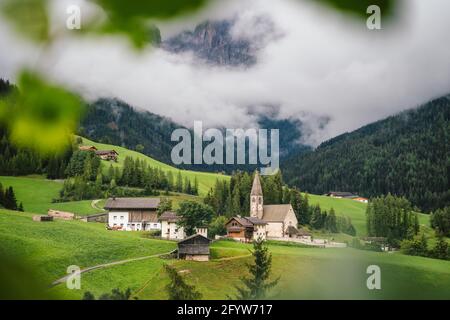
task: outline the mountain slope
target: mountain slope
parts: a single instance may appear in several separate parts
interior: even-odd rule
[[[232,21],[222,20],[224,21],[208,21],[199,25],[192,31],[185,31],[162,42],[161,47],[170,52],[176,53],[191,52],[198,58],[206,62],[216,65],[239,66],[250,66],[256,63],[256,58],[252,49],[250,42],[246,40],[236,40],[231,37],[231,29],[233,25]]]
[[[154,168],[159,168],[166,172],[172,172],[176,179],[178,172],[180,172],[182,177],[186,177],[193,182],[196,177],[199,184],[199,189],[200,195],[205,195],[215,184],[218,179],[230,180],[230,177],[225,175],[215,173],[203,172],[199,172],[187,170],[180,170],[138,152],[126,149],[126,148],[108,144],[97,143],[85,138],[81,138],[83,139],[82,145],[91,145],[100,150],[116,150],[119,154],[118,163],[108,162],[109,163],[104,162],[104,170],[108,170],[110,163],[115,167],[123,168],[124,159],[128,156],[137,159],[143,160],[148,163],[148,165]]]
[[[174,130],[183,127],[167,118],[145,111],[138,111],[126,103],[117,99],[103,98],[89,105],[87,113],[82,122],[78,131],[79,135],[95,141],[124,147],[131,150],[136,150],[154,159],[172,166],[171,156],[171,150],[178,142],[171,142],[171,135]],[[292,119],[274,119],[268,116],[260,116],[258,121],[261,128],[269,129],[278,129],[280,134],[280,156],[281,160],[291,155],[306,152],[310,148],[300,143],[302,123],[298,120]],[[176,167],[190,170],[212,172],[225,172],[230,173],[234,170],[253,171],[260,166],[250,165],[195,165],[183,164]],[[225,136],[225,129],[221,128],[223,131]]]
[[[450,204],[450,95],[432,101],[416,109],[407,111],[363,127],[353,132],[341,135],[323,143],[315,151],[289,158],[282,165],[285,180],[290,184],[312,193],[324,193],[332,190],[356,192],[367,197],[390,193],[405,196],[416,205],[427,211]]]
[[[171,135],[174,129],[183,127],[168,119],[149,112],[141,112],[134,109],[125,102],[115,99],[100,99],[88,106],[88,111],[81,124],[79,130],[79,134],[93,140],[125,147],[134,150],[139,149],[138,144],[144,147],[140,151],[158,160],[166,163],[170,163],[170,155],[172,148]]]

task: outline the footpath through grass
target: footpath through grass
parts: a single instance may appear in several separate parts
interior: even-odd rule
[[[40,279],[50,283],[66,274],[67,266],[76,265],[82,269],[91,266],[131,258],[140,257],[167,252],[175,248],[175,242],[148,239],[142,238],[140,232],[130,232],[108,231],[103,223],[88,223],[80,221],[66,221],[56,220],[52,222],[38,222],[32,221],[32,214],[4,210],[0,210],[0,255],[12,256],[33,268]]]
[[[273,255],[273,267],[272,278],[280,277],[279,283],[270,294],[274,299],[450,299],[450,262],[425,258],[407,256],[400,254],[379,253],[349,249],[334,249],[308,248],[271,244],[269,248]],[[66,290],[63,286],[54,288],[54,292],[65,298],[80,299],[85,289],[98,295],[117,287],[122,289],[131,288],[134,297],[141,299],[167,299],[165,287],[169,280],[163,269],[164,262],[173,265],[186,279],[189,283],[194,284],[203,295],[203,299],[225,299],[236,294],[236,286],[241,285],[240,277],[246,275],[246,264],[253,262],[250,255],[251,245],[227,241],[219,241],[212,244],[211,250],[213,259],[208,262],[199,262],[159,258],[143,261],[138,261],[92,272],[83,276],[83,291]],[[368,290],[366,284],[368,275],[366,271],[368,266],[375,264],[381,267],[382,290]]]

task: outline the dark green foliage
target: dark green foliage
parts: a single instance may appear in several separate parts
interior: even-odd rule
[[[85,291],[87,292],[84,292],[82,299],[83,300],[95,300],[95,296],[89,291]]]
[[[170,281],[166,286],[166,290],[168,294],[168,300],[198,300],[202,298],[202,294],[196,290],[195,286],[187,284],[184,280],[182,276],[178,273],[176,269],[166,264],[164,266],[165,270],[169,277]]]
[[[401,242],[401,251],[408,255],[419,256],[428,256],[428,243],[426,238],[424,234],[420,236],[414,237],[414,238],[410,240],[406,239]]]
[[[0,126],[0,175],[16,176],[32,174],[46,174],[48,179],[61,179],[65,177],[65,169],[69,160],[72,155],[72,148],[68,148],[63,154],[57,155],[43,156],[31,150],[24,148],[18,148],[10,142],[7,131]]]
[[[434,248],[431,250],[429,256],[438,259],[446,260],[450,259],[450,255],[448,242],[446,240],[442,235],[438,235],[438,239]]]
[[[179,225],[183,227],[188,237],[189,236],[195,233],[195,228],[208,226],[212,219],[214,212],[212,208],[208,205],[193,201],[184,201],[180,203],[180,206],[177,212],[181,217]]]
[[[98,300],[129,300],[131,296],[131,289],[129,288],[124,291],[122,291],[118,288],[116,288],[111,291],[111,293],[105,293],[99,296]],[[82,300],[96,300],[94,295],[89,291],[86,291],[83,296]]]
[[[328,230],[333,233],[337,233],[338,231],[337,224],[337,220],[334,209],[332,207],[331,209],[327,216],[326,215],[325,224],[325,229]]]
[[[154,195],[156,190],[174,191],[188,193],[186,194],[198,195],[198,182],[194,182],[194,186],[188,178],[185,178],[184,183],[180,171],[178,174],[177,183],[175,187],[173,184],[173,178],[172,174],[167,173],[160,169],[151,167],[143,160],[135,159],[131,157],[125,157],[123,168],[121,174],[114,171],[114,176],[116,183],[119,182],[119,185],[140,188],[145,188],[149,196],[150,195]],[[112,169],[109,169],[109,176],[107,180],[112,180]],[[118,175],[120,178],[116,179]]]
[[[311,193],[320,194],[334,190],[354,192],[369,198],[389,194],[403,196],[424,211],[430,211],[450,205],[450,181],[448,165],[450,156],[450,95],[433,101],[417,109],[408,111],[368,125],[350,133],[346,133],[323,143],[314,151],[287,160],[282,165],[285,180],[291,185],[298,186]]]
[[[229,220],[224,216],[218,216],[212,220],[208,227],[208,235],[212,240],[217,235],[226,235],[227,231],[225,225],[225,223]]]
[[[435,229],[439,233],[445,236],[450,236],[450,206],[437,210],[431,214],[430,221],[431,227]]]
[[[418,233],[419,229],[417,214],[412,211],[411,205],[408,200],[402,197],[396,197],[389,194],[386,196],[372,199],[367,206],[366,215],[368,236],[373,237],[386,237],[390,245],[396,246],[397,242],[405,239],[409,239]]]
[[[12,210],[23,211],[23,206],[21,202],[18,206],[17,201],[13,188],[11,186],[5,189],[3,187],[1,183],[0,184],[0,206],[6,209]]]
[[[168,119],[148,112],[140,112],[135,110],[127,104],[121,101],[113,99],[101,99],[87,107],[88,111],[78,130],[80,134],[92,140],[104,143],[122,146],[141,152],[153,158],[166,163],[171,163],[170,155],[172,148],[171,135],[174,130],[181,127]]]
[[[13,91],[18,89],[7,80],[0,78],[0,99],[6,96],[12,92]]]
[[[172,209],[172,200],[168,198],[164,198],[162,199],[161,199],[159,207],[158,206],[157,213],[159,217],[162,213],[163,213],[167,211],[171,211]]]
[[[263,299],[267,296],[267,291],[278,284],[279,278],[273,281],[269,281],[272,263],[272,256],[268,249],[268,245],[261,239],[253,241],[253,250],[252,254],[254,258],[254,264],[247,264],[248,269],[250,276],[241,278],[243,285],[242,287],[236,287],[238,293],[235,299],[242,300],[252,300]]]

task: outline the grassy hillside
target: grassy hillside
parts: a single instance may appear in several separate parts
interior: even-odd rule
[[[399,254],[378,253],[348,249],[332,249],[304,248],[293,246],[269,245],[273,256],[273,277],[281,276],[278,285],[270,294],[276,299],[431,299],[448,299],[450,295],[450,262],[410,256]],[[227,295],[233,296],[236,292],[235,286],[240,284],[240,277],[245,274],[246,264],[252,261],[249,253],[250,245],[220,240],[212,245],[212,249],[214,260],[204,263],[176,260],[166,260],[158,259],[133,262],[111,268],[94,271],[83,276],[83,290],[88,290],[97,295],[110,291],[113,287],[130,288],[134,296],[140,299],[166,299],[167,295],[164,288],[168,281],[167,276],[163,270],[163,263],[171,264],[184,274],[188,281],[196,286],[205,299],[227,299]],[[366,286],[367,275],[366,270],[370,264],[378,264],[382,271],[382,290],[369,291]],[[57,286],[53,292],[65,298],[79,299],[83,293],[67,289],[63,286]]]
[[[128,156],[146,161],[150,166],[161,169],[167,172],[172,172],[175,178],[179,171],[183,178],[186,177],[193,181],[196,176],[199,183],[199,191],[201,195],[204,195],[214,186],[217,179],[229,179],[229,176],[214,173],[200,172],[185,170],[180,170],[166,164],[153,159],[152,158],[138,152],[127,149],[119,146],[97,143],[83,137],[83,145],[92,145],[101,150],[116,150],[119,154],[118,163],[103,161],[105,170],[109,167],[110,163],[121,168],[126,157]]]
[[[405,298],[450,299],[450,262],[399,254],[379,253],[346,249],[323,249],[271,244],[269,248],[273,255],[273,277],[281,276],[279,284],[272,292],[273,297],[279,299],[327,299],[331,298],[356,299]],[[47,285],[66,274],[66,268],[70,265],[77,265],[82,268],[129,258],[146,256],[169,251],[175,248],[175,242],[144,239],[139,232],[122,232],[106,231],[103,224],[75,221],[33,222],[31,214],[0,210],[0,256],[11,256],[31,269],[35,278]],[[239,279],[245,272],[245,263],[252,262],[249,253],[250,245],[227,241],[214,242],[211,249],[213,260],[205,263],[156,258],[131,262],[94,271],[81,275],[81,290],[68,290],[64,284],[55,287],[48,291],[52,298],[80,299],[85,291],[89,290],[97,296],[118,287],[122,289],[130,288],[138,299],[167,299],[164,287],[168,280],[162,268],[164,263],[172,264],[185,275],[189,282],[195,284],[206,299],[223,299],[235,293],[235,285],[241,284]],[[366,267],[372,264],[380,265],[382,273],[382,291],[369,291],[366,287]]]
[[[46,214],[49,209],[59,210],[73,212],[79,215],[85,215],[97,213],[100,211],[91,206],[91,200],[60,203],[52,203],[52,200],[59,197],[59,192],[62,187],[62,182],[43,179],[42,177],[10,177],[0,176],[0,183],[2,183],[4,187],[12,186],[19,202],[23,202],[24,208],[27,212]]]
[[[351,220],[357,231],[357,236],[362,236],[366,235],[366,215],[365,215],[367,204],[356,201],[349,199],[342,199],[329,197],[325,196],[315,195],[309,194],[309,204],[314,205],[319,204],[322,209],[329,210],[333,207],[337,215],[348,216]],[[429,215],[419,213],[419,221],[422,226],[429,227]]]
[[[52,222],[36,222],[32,220],[32,214],[4,210],[0,210],[0,241],[2,245],[0,249],[0,255],[11,255],[21,259],[36,270],[39,277],[50,283],[60,277],[65,275],[67,266],[76,265],[82,268],[95,265],[129,258],[145,256],[169,251],[174,249],[175,245],[173,242],[144,239],[139,232],[118,232],[106,230],[104,224],[96,223],[88,223],[80,221],[66,221],[56,220]]]

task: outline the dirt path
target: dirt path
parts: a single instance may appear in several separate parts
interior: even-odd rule
[[[103,199],[95,199],[97,200],[92,200],[91,205],[91,207],[95,209],[96,210],[102,211],[102,212],[106,211],[104,209],[97,206],[98,202],[99,202]]]
[[[148,259],[170,254],[173,251],[169,251],[171,252],[167,252],[153,255],[141,257],[122,260],[103,264],[101,264],[83,269],[80,272],[80,274],[92,271],[94,270],[108,267],[127,263],[130,262]],[[71,274],[67,275],[54,281],[51,285],[51,287],[55,286],[62,283],[66,281]]]

